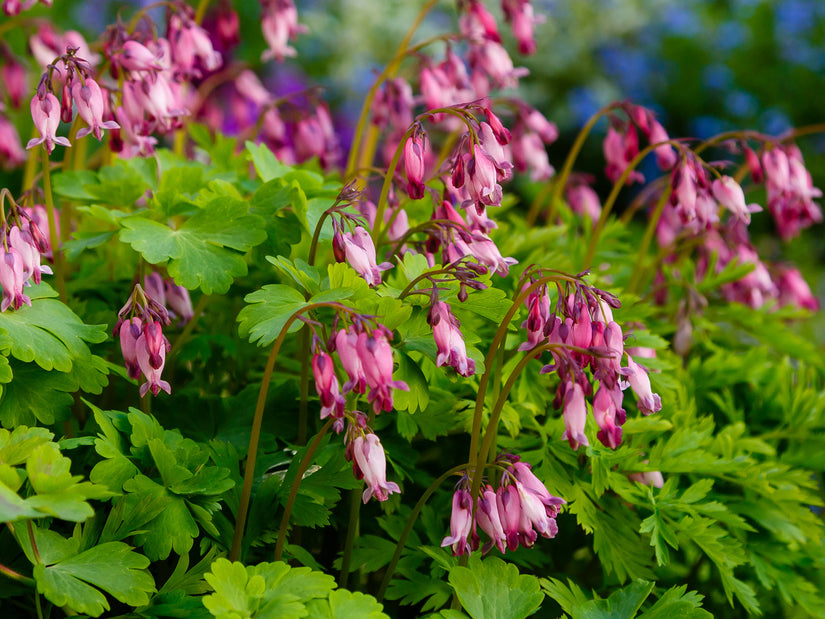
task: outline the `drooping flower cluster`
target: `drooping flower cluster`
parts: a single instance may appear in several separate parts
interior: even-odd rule
[[[594,418],[600,429],[596,436],[605,445],[616,449],[622,436],[621,426],[627,417],[623,405],[623,390],[629,386],[637,397],[637,406],[644,415],[661,410],[661,398],[652,391],[647,371],[635,362],[624,348],[622,329],[613,319],[612,309],[620,306],[618,299],[610,293],[578,283],[569,291],[570,284],[559,285],[555,308],[551,308],[550,293],[545,284],[536,285],[530,282],[524,285],[533,288],[526,298],[527,319],[521,324],[528,334],[519,350],[530,350],[547,344],[554,361],[542,368],[541,373],[557,372],[559,380],[554,406],[563,408],[565,431],[561,438],[567,439],[573,449],[589,444],[585,431],[587,414],[586,397],[593,396],[592,405]],[[594,382],[599,384],[594,396]],[[625,357],[628,365],[621,366]],[[590,376],[585,371],[589,366]]]
[[[0,234],[2,257],[0,264],[0,285],[4,291],[0,311],[5,311],[10,308],[17,310],[25,304],[31,306],[31,298],[23,292],[25,286],[31,286],[32,282],[39,285],[43,273],[52,274],[50,266],[41,263],[42,258],[50,249],[48,238],[48,225],[45,221],[45,213],[41,213],[42,207],[22,208],[13,203],[7,216],[4,205],[0,204],[2,219],[0,226]],[[41,225],[46,225],[44,230]]]
[[[651,111],[641,106],[625,103],[618,106],[627,114],[629,120],[625,121],[612,114],[610,118],[611,123],[603,143],[603,150],[607,165],[604,173],[612,182],[617,182],[633,160],[639,153],[639,141],[637,129],[643,133],[651,145],[660,144],[654,148],[657,164],[661,170],[669,170],[677,163],[678,157],[671,145],[661,143],[669,140],[668,135]],[[644,182],[644,176],[634,168],[628,175],[626,183]]]
[[[112,334],[119,340],[128,375],[132,379],[139,380],[142,374],[146,379],[140,387],[141,398],[151,391],[156,396],[161,389],[171,395],[171,385],[161,378],[167,353],[172,349],[169,340],[163,335],[162,327],[170,324],[169,314],[164,304],[142,288],[140,284],[136,284],[130,297],[118,313],[118,318]],[[157,285],[153,280],[152,287],[157,291]]]
[[[544,485],[533,473],[529,464],[521,461],[519,456],[508,454],[497,457],[495,465],[503,470],[497,489],[489,484],[483,485],[477,497],[472,497],[469,477],[465,474],[457,486],[453,496],[450,524],[450,534],[442,540],[442,547],[450,546],[455,557],[478,550],[481,541],[477,530],[479,526],[489,539],[480,547],[485,554],[495,546],[503,553],[508,549],[514,552],[519,546],[532,547],[539,535],[551,539],[559,532],[555,519],[565,501],[550,494]]]
[[[27,145],[27,150],[43,143],[50,154],[56,145],[72,146],[67,138],[55,135],[61,120],[68,123],[73,120],[74,109],[87,126],[78,130],[77,137],[81,138],[93,133],[98,140],[102,140],[103,129],[116,130],[121,126],[112,119],[109,111],[108,92],[98,84],[92,64],[99,57],[91,54],[81,36],[76,33],[66,33],[61,43],[65,45],[65,54],[61,49],[54,50],[47,43],[42,32],[37,40],[40,46],[33,45],[33,49],[39,49],[47,68],[41,78],[37,91],[30,104],[32,119],[40,137],[31,139]],[[48,58],[52,50],[59,55],[53,59]],[[59,91],[62,95],[59,100],[54,93]]]
[[[185,324],[193,318],[194,311],[188,290],[182,286],[175,284],[171,278],[164,278],[156,271],[144,277],[144,286],[146,294],[168,309],[170,319],[178,319],[180,324]]]

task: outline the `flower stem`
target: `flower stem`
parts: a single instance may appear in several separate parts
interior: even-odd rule
[[[572,171],[573,166],[582,148],[585,141],[593,127],[600,118],[608,113],[618,105],[613,103],[596,112],[588,121],[578,134],[574,143],[569,152],[565,161],[561,172],[556,179],[554,183],[546,219],[552,226],[552,221],[559,204],[562,192]]]
[[[429,11],[437,4],[438,0],[428,0],[427,4],[423,7],[401,41],[393,58],[380,74],[368,92],[365,98],[354,134],[354,140],[350,151],[344,176],[347,180],[351,178],[354,170],[359,167],[359,158],[365,160],[367,153],[361,154],[362,144],[361,140],[365,133],[366,125],[375,95],[382,84],[386,81],[393,78],[397,72],[403,59],[407,55],[409,44],[415,32]]]
[[[385,176],[376,210],[376,214],[373,226],[372,234],[373,242],[377,245],[379,240],[390,187],[395,174],[396,169],[407,140],[412,134],[415,128],[414,123],[401,138],[390,163],[387,172]]]
[[[445,472],[432,483],[422,495],[417,502],[408,518],[399,538],[392,558],[386,569],[382,582],[375,597],[381,602],[406,544],[406,541],[423,507],[428,499],[447,478],[468,468],[469,464],[463,464],[454,467]]]
[[[340,309],[349,309],[334,302],[320,302],[306,305],[291,315],[282,328],[272,347],[266,364],[253,418],[241,496],[235,526],[232,547],[229,556],[230,561],[239,561],[244,530],[250,502],[256,460],[265,403],[276,360],[281,347],[290,327],[301,314],[319,307],[334,307]]]
[[[41,148],[42,176],[45,200],[47,209],[50,241],[55,269],[55,278],[60,301],[66,303],[67,299],[64,275],[64,264],[60,253],[59,242],[56,226],[55,210],[51,183],[49,153],[45,148]]]
[[[315,437],[313,441],[307,449],[297,471],[294,479],[286,502],[284,506],[284,510],[278,534],[274,556],[274,561],[280,561],[283,553],[283,549],[287,538],[287,531],[291,514],[303,476],[308,467],[311,460],[321,441],[334,422],[334,418],[330,417]]]
[[[310,329],[306,324],[301,328],[300,351],[301,372],[299,386],[299,410],[297,440],[298,445],[305,445],[307,436],[308,416],[309,371],[310,365],[309,355],[310,347]]]
[[[630,175],[646,156],[656,148],[665,144],[671,144],[678,147],[681,143],[677,140],[668,140],[649,145],[640,151],[630,162],[614,185],[602,209],[599,219],[594,227],[590,241],[588,245],[583,265],[584,269],[590,269],[597,248],[599,239],[618,196],[619,193],[626,183]]]
[[[360,489],[350,491],[350,508],[347,532],[342,559],[342,565],[338,583],[341,588],[346,588],[348,582],[354,541],[359,531],[359,523],[360,507],[362,503]]]
[[[668,184],[657,202],[653,213],[647,227],[638,252],[636,260],[627,288],[627,293],[636,293],[641,280],[643,269],[642,265],[652,242],[659,221],[665,206],[670,198],[672,187]]]
[[[33,578],[27,577],[12,569],[0,564],[0,573],[16,581],[29,586],[35,586],[36,584]]]

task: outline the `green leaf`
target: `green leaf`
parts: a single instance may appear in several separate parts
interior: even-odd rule
[[[457,566],[450,570],[448,579],[464,608],[473,619],[522,619],[534,613],[539,607],[544,598],[538,578],[528,575],[521,575],[516,567],[492,556],[483,561],[476,556],[472,556],[467,567]]]
[[[213,616],[220,618],[253,617],[264,619],[288,619],[304,617],[307,613],[305,603],[313,599],[326,597],[335,586],[334,579],[328,575],[305,568],[292,568],[283,562],[267,563],[246,567],[239,563],[220,558],[212,564],[211,572],[205,575],[206,580],[214,590],[213,594],[204,596],[203,603]]]
[[[668,589],[650,609],[640,615],[638,619],[709,619],[713,617],[711,613],[701,608],[701,603],[703,596],[693,592],[686,593],[687,585]]]
[[[243,299],[249,304],[240,311],[237,319],[239,323],[239,332],[242,337],[249,337],[250,342],[256,343],[260,346],[268,346],[273,343],[291,316],[306,304],[304,297],[299,291],[286,285],[274,284],[264,285],[260,290],[249,294]],[[295,320],[288,331],[292,332],[297,331],[303,324]]]
[[[121,240],[128,243],[150,263],[157,264],[169,260],[167,267],[176,283],[190,290],[199,288],[206,294],[222,294],[227,291],[235,277],[246,275],[247,267],[240,252],[244,253],[265,240],[264,219],[248,213],[248,205],[240,200],[218,198],[213,200],[176,230],[144,217],[134,216],[122,220]]]
[[[383,612],[383,607],[373,596],[357,592],[351,592],[340,588],[330,593],[328,600],[315,600],[306,605],[309,612],[307,619],[348,619],[352,618],[367,619],[388,619],[388,615]]]
[[[107,339],[105,325],[85,325],[69,307],[54,299],[38,298],[33,300],[32,307],[24,306],[17,311],[0,313],[0,333],[5,331],[8,335],[11,352],[14,357],[24,362],[34,362],[45,370],[57,369],[62,372],[71,371],[73,359],[79,357],[88,357],[90,352],[86,343],[98,343]],[[40,288],[41,293],[49,290]]]
[[[17,495],[18,494],[4,484],[0,483],[0,522],[4,523],[9,522],[14,522],[19,520],[43,517],[45,515],[32,507],[28,502]]]
[[[265,182],[282,176],[292,169],[278,161],[270,149],[265,144],[257,145],[253,142],[247,141],[245,145],[260,178]]]
[[[139,475],[124,483],[123,490],[134,495],[132,500],[137,501],[143,500],[165,502],[163,510],[143,526],[144,532],[135,535],[135,542],[142,547],[147,556],[153,560],[166,559],[173,550],[180,555],[188,552],[192,547],[194,538],[199,534],[199,529],[184,499],[170,494],[168,490],[147,477]]]
[[[33,574],[39,591],[56,606],[67,606],[77,612],[97,617],[110,608],[108,601],[100,590],[109,594],[122,603],[134,606],[142,606],[149,602],[149,594],[155,591],[154,581],[147,569],[150,561],[122,542],[108,542],[91,548],[81,553],[50,565],[38,564],[34,566]]]

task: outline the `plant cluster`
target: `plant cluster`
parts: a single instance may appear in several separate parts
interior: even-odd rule
[[[437,0],[429,0],[366,96],[352,143],[345,149],[320,93],[310,87],[276,98],[249,67],[234,60],[240,22],[230,2],[163,2],[165,29],[150,20],[150,6],[111,26],[90,46],[80,34],[25,15],[34,3],[5,2],[2,29],[25,31],[31,58],[4,47],[3,163],[22,167],[22,190],[0,192],[1,237],[0,388],[0,597],[23,616],[252,617],[504,617],[549,616],[706,617],[712,613],[823,614],[822,497],[823,360],[815,344],[797,335],[794,324],[819,304],[794,266],[763,261],[749,240],[748,225],[765,209],[785,243],[822,221],[817,189],[793,140],[823,129],[809,126],[778,137],[743,130],[706,140],[672,139],[650,110],[626,101],[605,107],[587,123],[556,174],[546,148],[558,138],[555,125],[514,93],[526,70],[514,65],[500,21],[481,0],[458,1],[458,32],[413,43],[414,34]],[[306,31],[291,0],[261,1],[262,64],[297,56],[293,41]],[[574,172],[577,156],[594,126],[607,117],[603,149],[612,191],[602,203],[588,175]],[[500,11],[521,54],[536,53],[534,9],[528,0],[503,0]],[[637,193],[620,218],[610,216],[623,188],[646,180],[639,166],[649,154],[662,174]],[[24,151],[12,119],[29,95],[33,136]],[[764,208],[744,197],[764,188]],[[648,223],[638,229],[633,216],[644,209]]]

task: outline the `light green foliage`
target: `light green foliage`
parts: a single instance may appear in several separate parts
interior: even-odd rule
[[[456,566],[449,570],[449,581],[464,608],[473,619],[522,619],[534,613],[539,607],[544,598],[537,578],[530,575],[522,575],[514,565],[505,563],[500,559],[492,557],[482,561],[476,554],[470,560],[467,567]]]
[[[70,471],[71,461],[62,455],[58,444],[51,440],[53,435],[44,429],[18,426],[11,432],[0,428],[0,522],[13,522],[50,516],[58,519],[81,523],[94,515],[94,511],[88,500],[105,498],[111,494],[105,486],[81,481],[82,476],[73,476]],[[20,496],[25,484],[28,493]]]
[[[203,603],[212,615],[220,619],[250,618],[265,619],[296,619],[307,616],[307,602],[319,598],[326,598],[333,590],[335,583],[332,577],[303,567],[293,568],[282,562],[272,563],[261,563],[255,566],[246,566],[237,562],[233,563],[225,559],[217,559],[212,565],[211,571],[204,577],[215,592],[203,598]]]

